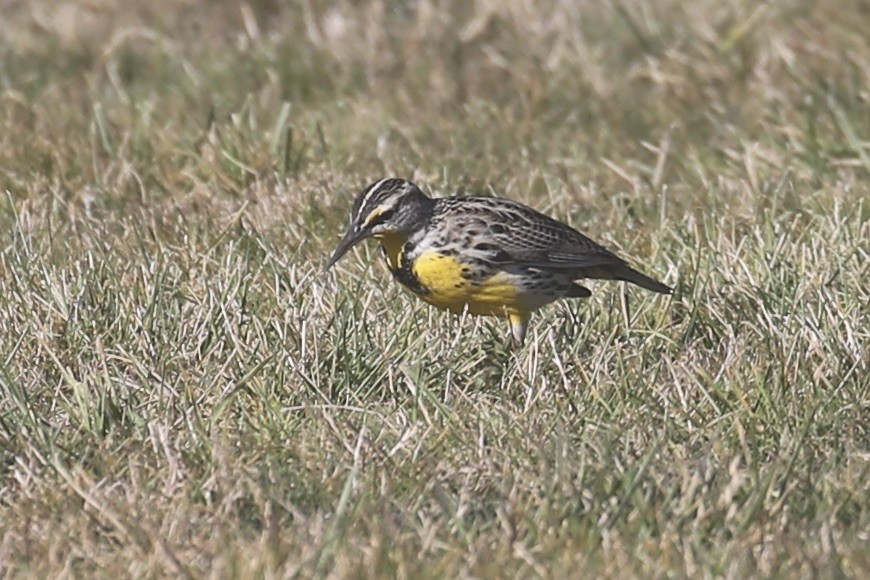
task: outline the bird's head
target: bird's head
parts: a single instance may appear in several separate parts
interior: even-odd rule
[[[428,197],[414,184],[406,180],[397,178],[387,178],[374,183],[363,189],[357,196],[352,210],[349,228],[327,264],[327,270],[335,263],[350,249],[359,242],[370,237],[378,238],[393,235],[407,235],[420,225],[426,217],[434,201]]]

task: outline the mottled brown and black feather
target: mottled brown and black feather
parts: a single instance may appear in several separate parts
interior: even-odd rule
[[[450,197],[436,200],[433,223],[444,223],[446,228],[464,233],[464,240],[468,246],[480,252],[487,252],[490,260],[501,265],[527,266],[545,269],[561,270],[578,278],[625,280],[659,293],[670,293],[671,289],[631,268],[619,257],[573,228],[520,203],[505,199],[488,197]]]

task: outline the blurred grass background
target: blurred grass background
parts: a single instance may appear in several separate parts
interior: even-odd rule
[[[870,189],[870,5],[865,1],[488,0],[172,2],[4,1],[0,21],[0,389],[0,569],[12,576],[553,576],[867,576],[869,451]],[[321,267],[342,232],[357,188],[388,174],[411,178],[436,196],[459,192],[508,196],[564,219],[677,287],[672,300],[632,293],[630,313],[620,309],[618,284],[598,284],[592,300],[553,306],[538,315],[527,347],[510,353],[500,321],[453,318],[402,295],[378,264],[375,247],[362,248],[328,275]]]

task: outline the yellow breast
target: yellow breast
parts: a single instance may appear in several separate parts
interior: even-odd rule
[[[497,316],[528,313],[540,305],[530,305],[525,303],[510,275],[500,271],[476,285],[465,279],[462,273],[462,264],[453,257],[443,255],[433,250],[428,250],[415,259],[411,269],[419,284],[426,292],[419,293],[406,287],[426,302],[440,308],[461,314],[467,307],[471,314]],[[387,264],[392,269],[401,269],[403,248],[408,239],[401,236],[377,236],[385,251]]]
[[[419,297],[437,307],[460,313],[467,307],[472,314],[483,315],[503,315],[528,311],[518,294],[516,285],[512,282],[509,275],[503,272],[499,272],[476,285],[465,279],[462,274],[462,264],[453,257],[442,255],[435,251],[429,250],[420,255],[413,263],[412,269],[421,285],[429,291]]]

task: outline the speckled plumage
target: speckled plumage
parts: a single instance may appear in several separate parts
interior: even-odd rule
[[[531,312],[557,299],[589,297],[591,292],[576,282],[584,278],[625,280],[659,293],[670,293],[670,288],[629,267],[625,261],[574,229],[518,202],[494,197],[453,197],[430,199],[412,183],[399,179],[385,179],[371,185],[358,194],[353,210],[350,228],[330,261],[330,266],[359,240],[372,236],[380,239],[387,265],[394,278],[414,294],[433,305],[455,312],[469,311],[474,314],[508,316],[515,341],[522,344]]]

